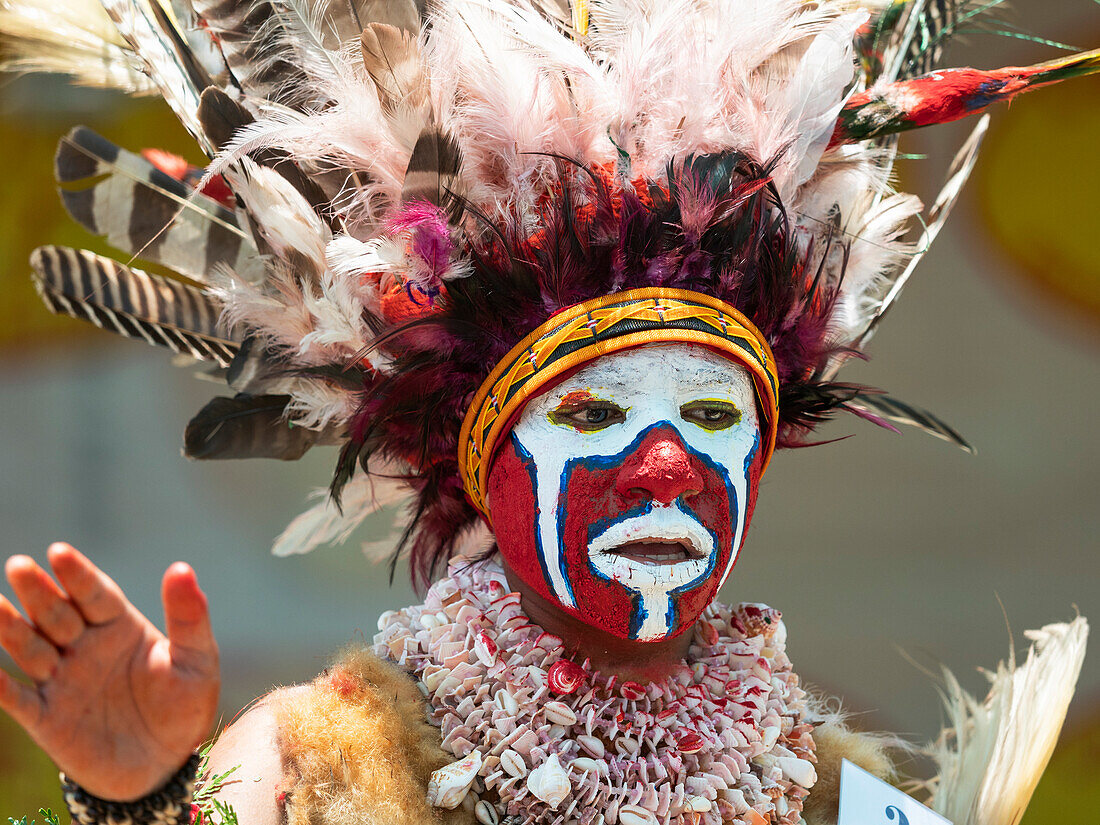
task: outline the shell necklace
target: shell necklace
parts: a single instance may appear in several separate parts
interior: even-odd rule
[[[397,662],[418,678],[433,723],[441,728],[443,749],[458,759],[431,775],[428,803],[445,808],[467,807],[482,824],[579,823],[583,825],[717,825],[721,823],[798,825],[803,801],[815,781],[813,726],[806,721],[806,697],[784,651],[785,630],[777,610],[747,602],[732,609],[714,602],[697,622],[688,657],[672,676],[646,684],[607,678],[569,659],[562,640],[534,626],[522,612],[519,593],[509,592],[503,571],[497,564],[455,559],[448,575],[431,586],[424,604],[382,614],[374,641],[375,654]]]

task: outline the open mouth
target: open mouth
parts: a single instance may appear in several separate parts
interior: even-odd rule
[[[695,549],[688,540],[680,541],[669,541],[665,539],[646,540],[630,542],[608,550],[608,553],[630,559],[638,563],[658,565],[668,565],[703,558],[703,552]]]
[[[658,508],[614,522],[589,541],[588,549],[590,557],[598,567],[615,559],[635,565],[656,568],[703,561],[712,556],[716,550],[714,538],[696,518],[676,506]]]

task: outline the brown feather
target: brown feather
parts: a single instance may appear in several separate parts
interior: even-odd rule
[[[403,204],[417,199],[427,201],[449,211],[453,221],[461,211],[462,190],[459,175],[461,167],[461,153],[458,144],[451,136],[434,125],[430,125],[422,131],[415,145],[407,168],[401,196]]]
[[[335,32],[343,43],[356,37],[360,31],[374,23],[379,23],[414,33],[418,32],[426,18],[428,0],[332,0],[324,7],[323,18],[324,27]]]
[[[237,131],[253,122],[255,118],[241,103],[233,99],[220,89],[209,87],[201,94],[198,116],[205,132],[219,149],[225,146]],[[270,148],[252,152],[250,158],[260,164],[274,169],[302,195],[318,215],[331,226],[335,225],[329,209],[329,199],[318,184],[284,151]]]
[[[200,460],[220,459],[271,458],[283,460],[297,460],[321,439],[321,433],[295,425],[285,418],[285,411],[291,397],[284,395],[266,395],[254,396],[240,394],[235,397],[215,397],[194,416],[186,427],[184,438],[184,456]]]
[[[360,43],[364,67],[374,83],[383,111],[392,118],[402,104],[414,110],[423,108],[428,102],[428,90],[425,71],[415,34],[385,23],[372,23],[361,32]]]

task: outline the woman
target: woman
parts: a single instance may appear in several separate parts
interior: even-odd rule
[[[132,234],[112,238],[209,286],[204,292],[73,250],[43,248],[32,258],[48,305],[217,363],[237,396],[213,400],[187,428],[192,457],[298,456],[317,442],[342,445],[333,491],[343,511],[324,506],[291,526],[282,543],[311,546],[361,520],[385,483],[411,489],[413,517],[402,541],[419,584],[433,583],[423,605],[380,618],[374,656],[351,656],[308,686],[272,694],[225,732],[212,757],[211,774],[241,766],[222,793],[247,822],[419,822],[450,818],[492,822],[794,822],[832,804],[840,755],[886,770],[876,746],[822,720],[789,668],[779,614],[758,604],[728,610],[713,602],[745,539],[760,478],[776,446],[799,444],[834,409],[917,424],[911,415],[833,378],[890,306],[906,221],[921,209],[914,197],[887,193],[892,132],[971,112],[1037,84],[1092,70],[1093,56],[999,74],[962,70],[915,78],[936,56],[913,37],[936,20],[917,3],[870,17],[845,3],[607,3],[439,4],[423,22],[417,6],[323,11],[304,21],[275,3],[267,25],[238,5],[193,3],[190,28],[171,16],[112,10],[122,38],[112,82],[147,83],[132,72],[136,60],[215,160],[196,192],[131,158],[144,177],[133,198],[189,203],[155,245]],[[69,774],[68,800],[78,820],[170,821],[182,815],[194,746],[213,720],[218,660],[202,595],[187,565],[172,566],[164,580],[167,637],[136,613],[108,578],[67,545],[49,552],[60,587],[24,556],[9,562],[8,576],[29,618],[3,602],[0,638],[37,688],[2,678],[2,703]],[[113,172],[119,150],[76,131],[58,153],[62,181]],[[100,228],[98,184],[66,202],[85,225]],[[984,126],[978,126],[947,186],[953,194],[965,179]],[[200,226],[204,243],[172,242],[177,229]],[[113,665],[91,691],[93,662]],[[955,438],[932,418],[921,425]]]

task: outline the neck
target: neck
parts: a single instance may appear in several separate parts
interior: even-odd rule
[[[675,637],[651,642],[644,642],[624,639],[592,626],[565,611],[560,605],[545,598],[516,576],[506,561],[502,561],[510,588],[521,595],[521,605],[529,619],[544,630],[562,639],[566,649],[577,662],[590,659],[590,669],[606,675],[616,675],[619,679],[646,682],[661,680],[672,674],[687,656],[691,640],[691,629]]]

